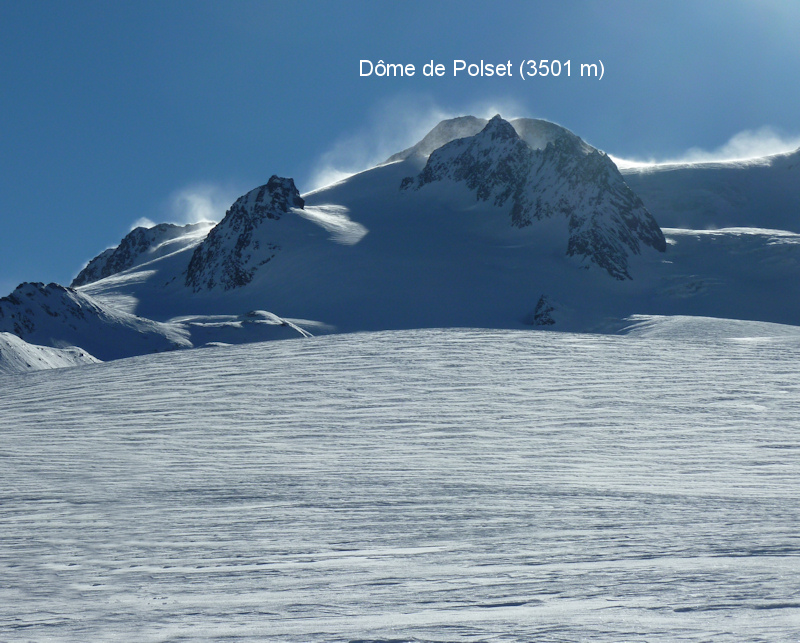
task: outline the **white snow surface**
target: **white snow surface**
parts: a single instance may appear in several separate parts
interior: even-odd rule
[[[82,349],[76,347],[61,349],[36,345],[28,343],[11,333],[0,332],[0,374],[8,374],[21,373],[39,370],[69,367],[85,364],[98,363],[97,359]]]
[[[655,166],[621,169],[626,181],[639,196],[661,226],[702,229],[734,227],[770,228],[800,232],[800,150],[786,154],[780,154],[744,162],[737,162]]]
[[[774,334],[767,342],[697,337],[693,340],[507,330],[420,330],[334,336],[148,355],[84,368],[0,378],[1,479],[0,484],[0,641],[192,641],[371,642],[578,641],[796,641],[800,632],[800,490],[800,386],[798,338]]]

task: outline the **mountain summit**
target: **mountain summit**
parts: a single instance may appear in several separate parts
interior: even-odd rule
[[[400,184],[401,189],[419,190],[432,183],[446,181],[462,183],[475,194],[477,200],[489,202],[498,207],[507,207],[511,225],[521,229],[545,218],[564,217],[568,223],[567,255],[576,256],[600,266],[617,279],[629,279],[628,255],[641,253],[640,243],[662,252],[667,248],[664,236],[655,220],[628,186],[612,161],[604,154],[567,132],[546,143],[543,149],[534,148],[525,141],[511,124],[497,115],[477,134],[449,142],[431,153],[422,171],[415,177],[406,177]]]
[[[273,175],[266,184],[249,192],[238,199],[230,208],[221,222],[213,228],[204,241],[194,250],[187,269],[185,283],[195,291],[213,288],[218,285],[227,290],[243,286],[251,281],[257,269],[273,259],[281,247],[274,239],[275,230],[261,225],[268,220],[278,221],[293,208],[303,209],[304,202],[291,178],[284,178]]]

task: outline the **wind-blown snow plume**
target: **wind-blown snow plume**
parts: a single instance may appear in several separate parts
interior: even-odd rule
[[[173,192],[160,207],[159,222],[185,225],[206,222],[219,222],[224,216],[227,209],[242,192],[240,187],[210,183],[199,183],[186,186]],[[129,231],[141,227],[150,229],[159,224],[148,217],[141,217],[132,223]]]
[[[137,228],[141,227],[149,229],[157,225],[157,223],[146,217],[140,217],[131,225],[130,230],[131,231]]]
[[[215,184],[195,184],[174,192],[170,199],[170,209],[175,223],[185,224],[198,223],[204,221],[212,221],[217,222],[221,220],[227,210],[241,192],[237,189],[230,186],[223,186]]]
[[[339,181],[364,170],[382,163],[391,155],[416,143],[441,121],[463,114],[470,114],[487,119],[498,113],[505,114],[512,118],[524,114],[521,106],[511,99],[493,98],[483,100],[466,108],[450,109],[439,106],[429,96],[403,95],[382,103],[371,114],[368,124],[356,132],[338,139],[329,150],[322,154],[315,164],[307,184],[312,191]]]
[[[711,151],[704,150],[696,147],[690,149],[679,157],[663,159],[626,159],[610,156],[619,168],[631,168],[655,165],[690,164],[724,162],[745,161],[793,151],[800,148],[800,136],[791,136],[783,134],[768,126],[753,130],[747,130],[737,133],[723,145]]]

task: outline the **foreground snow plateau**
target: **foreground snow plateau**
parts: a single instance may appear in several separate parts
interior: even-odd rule
[[[3,476],[0,480],[0,640],[275,641],[795,641],[800,631],[800,493],[796,484],[800,473],[800,339],[786,328],[761,324],[753,334],[745,322],[718,334],[673,333],[658,318],[637,319],[629,336],[498,330],[419,330],[339,335],[151,355],[73,369],[0,378]]]

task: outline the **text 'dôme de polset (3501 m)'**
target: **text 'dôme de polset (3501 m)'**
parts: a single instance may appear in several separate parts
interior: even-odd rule
[[[420,65],[412,63],[388,62],[382,60],[360,59],[359,64],[359,77],[396,78],[405,78],[419,76],[434,78],[447,76],[465,78],[476,77],[511,78],[518,77],[522,79],[571,77],[590,78],[601,80],[605,72],[602,60],[583,62],[575,62],[571,60],[543,59],[524,59],[517,63],[510,60],[488,62],[484,60],[474,61],[455,59],[446,64],[430,60]]]

